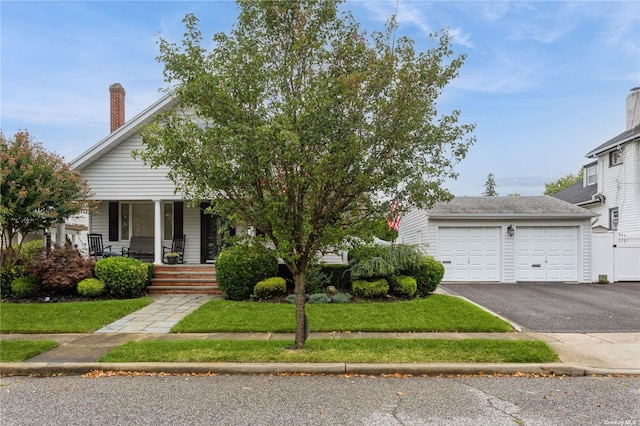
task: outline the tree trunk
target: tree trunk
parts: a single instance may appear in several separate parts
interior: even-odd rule
[[[302,349],[306,340],[305,325],[306,327],[305,306],[306,301],[305,294],[305,273],[299,271],[294,274],[294,278],[296,299],[296,323],[295,342],[294,349]]]

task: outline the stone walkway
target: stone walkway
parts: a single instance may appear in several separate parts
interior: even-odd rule
[[[140,333],[144,334],[169,333],[171,328],[186,316],[208,301],[216,297],[213,295],[191,294],[179,294],[177,295],[161,295],[153,296],[154,302],[144,308],[137,311],[99,329],[94,333]]]

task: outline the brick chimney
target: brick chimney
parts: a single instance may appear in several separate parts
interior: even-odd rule
[[[114,83],[109,87],[110,93],[110,131],[113,132],[123,125],[125,122],[125,91],[120,83]]]
[[[640,125],[640,87],[634,87],[631,91],[627,98],[626,103],[626,126],[627,130],[631,129],[639,125]]]

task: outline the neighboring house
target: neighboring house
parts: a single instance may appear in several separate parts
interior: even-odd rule
[[[509,197],[457,197],[448,203],[438,203],[428,211],[415,209],[403,217],[399,230],[399,242],[419,245],[423,251],[443,263],[445,269],[444,282],[591,282],[591,223],[594,213],[582,208],[549,196],[513,196]]]
[[[112,246],[112,251],[120,252],[122,248],[130,246],[132,237],[154,237],[154,264],[162,263],[162,246],[170,247],[174,236],[186,235],[184,259],[188,264],[214,263],[222,247],[222,231],[229,230],[232,234],[246,230],[230,226],[223,217],[204,213],[211,200],[198,200],[194,203],[186,199],[167,176],[169,169],[165,167],[152,168],[132,156],[133,150],[144,150],[140,131],[143,126],[149,123],[159,114],[176,107],[178,101],[169,93],[126,123],[124,116],[125,92],[122,86],[116,83],[110,86],[111,124],[111,133],[71,162],[72,168],[80,173],[90,186],[95,198],[101,202],[96,212],[89,215],[89,232],[102,234],[104,246]],[[327,256],[323,259],[329,263],[340,263],[344,260],[339,256]]]
[[[640,233],[640,87],[635,87],[626,99],[626,130],[587,153],[586,157],[591,160],[584,168],[584,180],[553,195],[557,198],[588,209],[599,215],[592,225],[596,228],[618,231],[625,234]]]

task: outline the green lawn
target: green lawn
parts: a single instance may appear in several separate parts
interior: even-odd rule
[[[404,332],[507,332],[513,330],[508,323],[459,298],[442,295],[432,295],[426,298],[397,302],[359,303],[343,304],[307,304],[306,309],[311,331],[334,331],[371,332],[375,331]],[[185,318],[172,328],[172,332],[187,333],[204,332],[295,332],[295,306],[291,304],[261,303],[255,302],[236,302],[224,300],[213,300],[202,306]]]
[[[41,353],[57,347],[57,343],[53,341],[40,340],[42,341],[0,341],[0,362],[19,362],[37,355]]]
[[[240,341],[218,340],[161,341],[130,342],[112,350],[100,359],[101,362],[297,362],[382,363],[424,363],[447,362],[482,363],[541,363],[558,361],[558,357],[544,342],[519,340],[512,341],[475,339],[459,340],[425,339],[356,339],[332,340],[312,339],[307,341],[303,350],[289,350],[294,341]]]
[[[88,302],[33,303],[0,303],[0,333],[81,333],[92,332],[133,312],[146,306],[153,301],[150,297],[134,299],[96,301]]]

